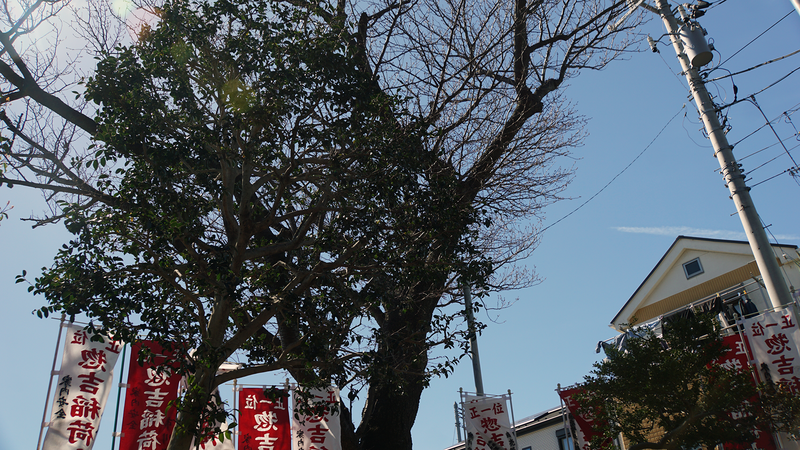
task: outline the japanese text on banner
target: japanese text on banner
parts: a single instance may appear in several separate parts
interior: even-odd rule
[[[123,344],[105,337],[102,342],[92,341],[90,335],[79,326],[71,325],[67,327],[67,335],[50,424],[43,445],[43,450],[90,450],[94,443],[104,409],[112,384],[112,372]]]
[[[589,444],[594,436],[600,435],[592,430],[595,419],[593,415],[584,410],[581,410],[581,405],[579,405],[575,399],[576,394],[580,393],[582,388],[573,388],[569,389],[564,389],[559,391],[559,395],[563,401],[573,420],[577,426],[574,433],[575,442],[581,450],[590,450]]]
[[[728,349],[722,357],[717,362],[719,366],[726,369],[739,371],[748,370],[749,363],[747,356],[747,341],[737,334],[732,335],[723,337],[723,343]],[[756,428],[755,433],[757,437],[756,442],[752,443],[730,442],[723,443],[724,449],[729,450],[747,450],[753,448],[764,450],[775,450],[776,447],[772,436],[769,432]],[[729,413],[734,420],[743,416],[740,411],[733,411]],[[745,401],[748,402],[758,402],[757,396]]]
[[[288,392],[281,390],[274,390],[268,399],[263,388],[243,388],[239,394],[239,405],[240,413],[238,426],[239,430],[238,445],[238,450],[291,450],[291,427],[287,405],[288,401]]]
[[[132,345],[131,358],[122,424],[122,431],[119,450],[153,450],[166,449],[175,421],[177,411],[175,407],[168,407],[170,402],[177,399],[181,376],[163,365],[168,359],[167,353],[158,343],[150,341],[142,341]],[[140,365],[137,359],[142,347],[146,347],[153,353],[153,358]]]
[[[772,382],[784,384],[794,392],[800,391],[800,352],[798,352],[798,343],[800,343],[800,331],[791,308],[764,313],[758,316],[744,319],[744,328],[755,358],[759,367],[767,366]]]
[[[340,416],[338,407],[339,399],[339,391],[335,388],[321,389],[307,389],[304,394],[297,391],[293,393],[295,408],[295,413],[293,417],[292,431],[297,440],[295,450],[341,450],[340,433]],[[312,404],[306,407],[318,408],[324,406],[325,411],[317,415],[298,415],[298,405],[306,404],[306,399]]]
[[[489,442],[494,442],[500,449],[511,450],[516,448],[516,444],[508,413],[506,396],[495,398],[479,396],[464,395],[463,409],[468,438],[467,446],[473,450],[490,450]]]

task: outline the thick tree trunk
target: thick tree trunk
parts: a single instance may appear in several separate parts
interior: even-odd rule
[[[358,428],[361,436],[361,450],[412,450],[411,430],[418,412],[419,404],[424,385],[424,376],[406,376],[404,381],[406,385],[402,386],[388,385],[381,385],[370,389],[368,400],[371,409],[369,419]]]
[[[171,435],[167,450],[190,450],[194,437],[193,431],[197,428],[201,421],[202,413],[210,400],[213,392],[215,372],[203,369],[199,371],[195,374],[194,382],[189,386],[183,402],[182,408],[178,413],[176,420],[176,424]]]
[[[387,320],[381,328],[384,340],[379,347],[378,357],[383,363],[384,370],[371,377],[369,390],[362,421],[357,431],[357,436],[360,443],[360,450],[412,450],[411,430],[416,418],[422,393],[427,383],[426,371],[428,362],[428,349],[427,340],[432,316],[439,298],[430,298],[425,294],[431,290],[424,290],[412,308],[401,308],[387,313]]]

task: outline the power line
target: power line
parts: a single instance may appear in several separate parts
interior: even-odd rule
[[[781,155],[780,154],[771,158],[759,165],[747,171],[748,173],[752,174],[754,171],[763,167],[769,163],[774,161],[778,159]],[[800,146],[800,144],[799,144],[786,151],[793,150],[799,146]],[[797,166],[795,163],[795,167]]]
[[[598,191],[588,199],[576,208],[553,223],[547,226],[540,231],[540,234],[557,224],[564,220],[576,212],[590,202],[602,192],[620,176],[632,166],[653,144],[671,123],[680,113],[686,106],[684,103],[675,115],[671,117],[668,121],[650,142],[633,160]]]
[[[760,90],[748,96],[730,103],[716,108],[717,111],[721,111],[723,109],[728,108],[734,105],[743,101],[748,100],[748,98],[761,93],[773,87],[800,69],[800,67],[797,67],[782,77],[771,84]]]
[[[794,166],[797,167],[798,165],[797,163],[791,155],[786,147],[778,135],[771,123],[767,118],[763,111],[756,101],[755,94],[749,97],[752,103],[759,111],[769,127],[780,144],[786,153],[790,158]]]
[[[719,67],[723,65],[739,53],[770,30],[792,14],[795,10],[792,10],[772,25],[750,41],[729,57],[717,66]]]
[[[710,82],[716,81],[736,75],[742,74],[755,69],[784,59],[794,55],[800,53],[800,49],[795,51],[788,54],[765,62],[741,71],[718,77],[705,81]]]
[[[790,115],[796,113],[800,104],[799,102],[793,106],[785,111],[780,115],[771,121],[769,122],[774,122],[780,119],[781,117],[786,116],[788,121],[791,123]],[[765,124],[760,126],[730,146],[735,147],[736,146],[762,129],[768,125],[766,122]],[[740,159],[741,160],[772,146],[776,144],[773,144],[760,150],[750,154]]]

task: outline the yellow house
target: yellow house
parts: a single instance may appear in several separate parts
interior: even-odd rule
[[[716,312],[724,326],[732,325],[737,317],[749,312],[761,312],[772,308],[748,242],[679,236],[612,320],[610,326],[621,333],[631,324],[654,324],[659,319],[669,319],[671,315],[685,314],[688,310],[710,312]],[[796,302],[800,294],[800,254],[796,245],[772,244],[772,250],[782,270],[783,275]],[[776,443],[779,449],[800,450],[800,444],[781,435]]]
[[[611,321],[610,326],[620,332],[629,324],[645,322],[682,311],[691,306],[699,308],[714,302],[732,305],[745,296],[761,311],[771,308],[766,291],[762,286],[761,276],[748,243],[744,241],[738,241],[678,236],[653,269]],[[773,244],[772,249],[795,299],[800,288],[800,254],[796,245]],[[721,318],[728,320],[733,319],[727,314]]]

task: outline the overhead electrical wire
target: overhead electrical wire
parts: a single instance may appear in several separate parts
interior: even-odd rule
[[[720,112],[723,109],[728,108],[740,102],[748,100],[749,97],[762,93],[768,89],[773,87],[794,73],[800,70],[800,67],[797,67],[782,77],[771,84],[760,90],[754,93],[740,99],[734,101],[726,105],[720,106],[715,109]]]
[[[794,166],[797,167],[798,165],[797,163],[791,155],[789,151],[783,143],[769,120],[766,116],[761,108],[758,104],[756,100],[755,95],[749,97],[752,103],[758,110],[761,114],[764,119],[776,138],[784,150],[791,160]]]
[[[778,145],[778,143],[775,143],[768,145],[757,150],[749,154],[739,158],[737,158],[737,161],[743,161],[749,158],[750,157],[767,150],[777,145]],[[783,138],[782,142],[784,142],[794,138],[794,136]],[[715,167],[713,171],[717,172],[719,171],[719,167]]]
[[[798,111],[798,106],[800,106],[800,103],[798,103],[793,106],[785,111],[780,115],[769,122],[774,122],[780,120],[780,118],[786,116],[788,121],[791,122],[790,115]],[[754,130],[742,138],[731,145],[732,148],[734,148],[742,142],[756,133],[767,126],[768,126],[768,123],[765,123]],[[739,159],[744,159],[750,156],[774,145],[771,145],[753,153]]]
[[[747,171],[748,174],[750,174],[756,170],[761,168],[768,164],[769,163],[774,161],[778,159],[778,158],[783,155],[778,155],[771,158],[759,165]],[[799,144],[786,151],[788,152],[795,149],[795,148],[800,147],[800,144]],[[719,171],[719,168],[715,170]]]
[[[798,171],[798,167],[793,167],[786,169],[775,175],[760,181],[748,187],[753,188],[759,185],[778,177],[787,173],[791,173],[796,182],[797,182],[796,176],[794,176]],[[797,183],[800,185],[800,182]]]
[[[767,61],[743,70],[718,77],[711,79],[705,81],[710,82],[716,81],[744,73],[748,72],[755,69],[784,59],[794,55],[800,53],[800,48],[798,50],[777,58]]]
[[[624,168],[599,190],[593,195],[573,210],[551,224],[543,228],[540,232],[541,233],[561,222],[582,208],[596,197],[607,188],[620,176],[626,171],[649,149],[665,130],[687,105],[683,104],[677,113],[673,115],[656,135],[640,153]]]
[[[761,33],[730,56],[717,66],[718,67],[723,65],[754,42],[785,19],[794,13],[794,10],[792,10]],[[714,70],[713,68],[709,73]]]

